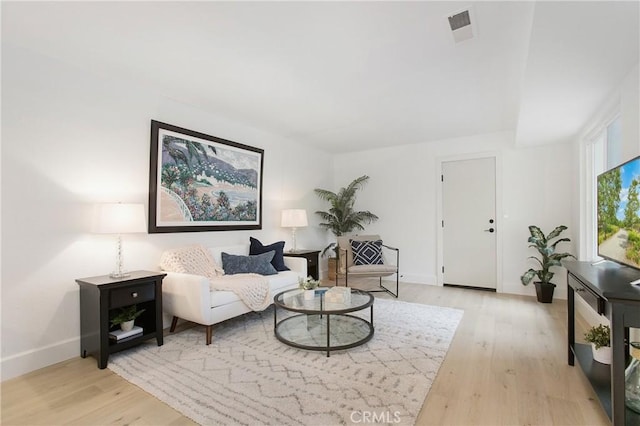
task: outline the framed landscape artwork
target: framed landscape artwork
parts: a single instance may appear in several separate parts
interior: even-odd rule
[[[149,194],[149,233],[239,230],[261,229],[262,205],[262,192],[263,150],[227,140],[152,120],[151,125],[151,144]]]

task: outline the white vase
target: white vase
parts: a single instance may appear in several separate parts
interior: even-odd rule
[[[600,347],[599,349],[595,349],[595,344],[591,343],[593,358],[594,360],[603,364],[611,364],[612,353],[611,347]]]
[[[305,300],[313,300],[315,296],[315,290],[311,289],[312,290],[305,290],[304,295]]]
[[[129,331],[133,329],[135,320],[129,320],[131,321],[127,321],[120,324],[120,327],[122,331]]]

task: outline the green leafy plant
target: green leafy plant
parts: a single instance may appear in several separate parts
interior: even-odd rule
[[[330,206],[329,211],[315,211],[320,217],[323,222],[318,225],[330,231],[337,237],[350,233],[356,230],[364,230],[364,224],[368,224],[377,220],[379,217],[369,211],[358,211],[354,210],[354,206],[356,199],[356,194],[359,189],[363,188],[369,178],[367,174],[355,179],[346,187],[341,188],[337,193],[328,190],[316,188],[314,192],[322,199],[329,202]],[[328,250],[336,247],[337,243],[330,243],[322,252],[323,257]]]
[[[555,253],[556,247],[560,242],[569,242],[570,238],[561,238],[552,243],[551,241],[559,236],[567,227],[563,225],[557,227],[546,237],[539,227],[533,225],[528,227],[531,235],[528,240],[530,244],[529,247],[535,248],[542,257],[529,256],[540,264],[540,269],[535,269],[531,268],[521,276],[521,281],[523,285],[527,285],[537,276],[540,283],[550,284],[554,274],[550,269],[555,266],[561,266],[560,262],[563,258],[570,257],[575,257],[569,253]]]
[[[592,327],[585,333],[584,337],[586,341],[594,344],[596,350],[602,347],[610,347],[610,326],[601,324],[600,325]]]
[[[300,288],[306,290],[311,290],[316,288],[320,285],[320,281],[316,280],[315,280],[310,276],[309,275],[306,279],[300,278],[298,279],[299,287]]]
[[[127,307],[121,308],[119,313],[114,316],[110,321],[112,327],[128,321],[134,320],[143,313],[146,309],[137,310],[136,305],[132,305]]]

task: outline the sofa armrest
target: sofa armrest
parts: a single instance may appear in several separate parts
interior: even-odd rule
[[[195,322],[199,324],[210,325],[211,307],[210,282],[206,277],[192,274],[171,272],[166,272],[167,274],[163,281],[163,308],[166,314],[178,317],[182,319]]]
[[[307,259],[305,258],[284,256],[284,261],[285,265],[292,271],[296,272],[300,278],[306,278],[308,273],[307,268]]]

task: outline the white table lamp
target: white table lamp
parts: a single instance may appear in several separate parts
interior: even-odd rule
[[[116,270],[110,274],[110,278],[123,278],[131,275],[123,271],[122,250],[122,240],[121,235],[128,233],[141,233],[146,232],[146,225],[144,208],[144,204],[108,203],[96,205],[93,229],[93,233],[108,234],[117,234],[117,249]]]
[[[302,209],[286,209],[282,211],[281,222],[281,227],[288,227],[292,228],[292,247],[291,252],[296,252],[296,232],[297,228],[309,226],[308,225],[306,210]]]

